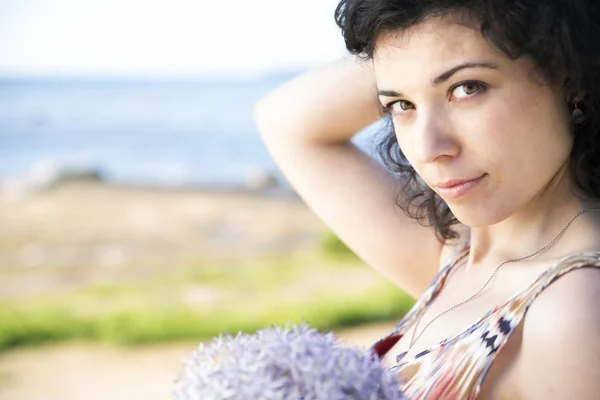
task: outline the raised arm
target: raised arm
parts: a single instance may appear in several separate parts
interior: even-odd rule
[[[413,296],[419,296],[438,270],[444,246],[437,239],[432,228],[423,227],[405,215],[394,203],[399,191],[398,179],[378,162],[354,145],[350,140],[356,133],[381,118],[376,91],[376,83],[370,62],[359,61],[352,55],[299,76],[268,94],[257,103],[255,111],[258,129],[275,162],[301,197],[344,243],[368,264]]]

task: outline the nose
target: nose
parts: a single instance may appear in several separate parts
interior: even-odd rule
[[[453,125],[445,109],[439,109],[426,112],[421,112],[418,118],[413,138],[413,153],[419,163],[431,163],[444,158],[454,158],[460,153],[460,144],[454,130]]]

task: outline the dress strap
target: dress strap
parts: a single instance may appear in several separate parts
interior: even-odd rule
[[[405,333],[413,324],[425,311],[432,301],[438,296],[445,284],[450,273],[469,252],[469,247],[467,244],[460,252],[454,260],[441,269],[440,269],[423,294],[409,311],[395,327],[390,333],[372,345],[369,352],[376,354],[381,358],[400,340]]]
[[[556,280],[570,271],[584,267],[595,267],[600,268],[600,252],[585,252],[575,254],[565,257],[547,269],[528,287],[510,300],[506,307],[513,314],[522,316],[526,313],[533,302],[543,290]]]
[[[409,312],[396,327],[393,332],[403,334],[412,324],[415,319],[419,317],[439,294],[445,285],[448,278],[451,272],[469,252],[469,246],[465,246],[458,254],[455,259],[447,264],[444,268],[440,269],[423,294],[415,304],[413,308]]]
[[[481,338],[489,350],[489,362],[481,379],[482,382],[493,362],[496,353],[502,349],[516,329],[537,297],[552,283],[569,272],[584,267],[593,267],[600,268],[600,252],[586,252],[571,255],[562,259],[547,269],[527,288],[510,299],[507,303],[500,305],[492,311],[494,323],[489,325],[486,330],[481,336]]]

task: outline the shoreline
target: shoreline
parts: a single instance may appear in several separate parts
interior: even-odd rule
[[[12,178],[0,180],[0,203],[2,199],[2,194],[10,194],[14,184],[16,190],[23,190],[24,197],[15,200],[21,201],[33,196],[42,195],[49,192],[75,186],[84,187],[104,187],[113,189],[146,192],[187,193],[246,195],[256,197],[264,197],[287,198],[301,201],[301,199],[292,187],[286,184],[274,183],[257,183],[256,185],[240,183],[214,184],[203,183],[175,184],[168,184],[136,182],[126,182],[94,177],[75,178],[59,177],[40,182],[30,181],[26,179]]]

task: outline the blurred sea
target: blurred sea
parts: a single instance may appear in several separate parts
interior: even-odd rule
[[[253,118],[253,105],[259,97],[297,73],[291,73],[249,80],[141,81],[91,80],[0,80],[0,181],[55,168],[97,168],[110,182],[175,186],[185,185],[216,186],[236,186],[242,184],[253,174],[266,171],[281,177],[260,139]]]

